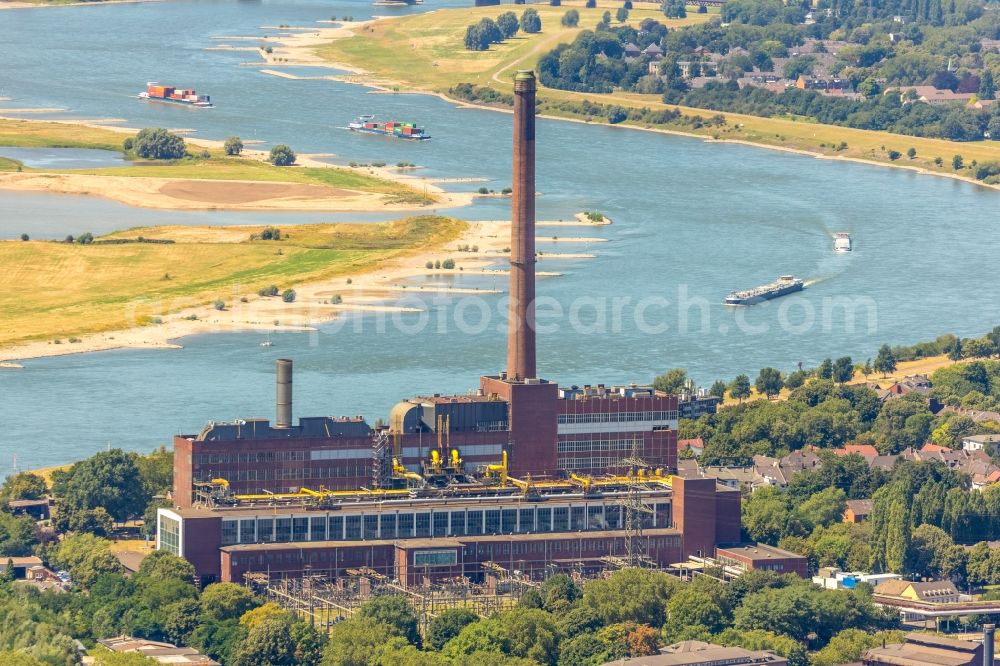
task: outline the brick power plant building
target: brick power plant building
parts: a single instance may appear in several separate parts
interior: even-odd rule
[[[675,477],[678,398],[647,387],[608,387],[601,385],[565,388],[537,376],[533,321],[535,290],[535,75],[529,71],[516,74],[509,331],[506,373],[481,377],[474,395],[422,396],[400,402],[392,409],[387,427],[372,428],[363,418],[304,417],[292,423],[292,361],[277,361],[277,419],[210,423],[198,434],[175,437],[175,507],[158,511],[157,547],[188,558],[204,581],[242,582],[250,574],[296,578],[308,573],[337,577],[362,568],[407,586],[458,578],[481,581],[487,568],[500,565],[537,579],[558,569],[592,572],[626,563],[662,567],[695,556],[714,556],[718,544],[740,541],[740,495],[711,479]]]

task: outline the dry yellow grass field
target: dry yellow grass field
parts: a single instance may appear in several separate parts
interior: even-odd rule
[[[215,228],[139,228],[110,235],[104,239],[140,238],[176,241],[172,243],[75,244],[58,242],[0,241],[0,263],[10,284],[18,286],[0,293],[0,347],[35,340],[49,340],[72,348],[71,336],[113,330],[153,323],[154,317],[220,299],[227,303],[275,283],[282,289],[306,282],[359,273],[404,254],[442,245],[460,236],[467,224],[445,217],[421,216],[391,223],[371,224],[306,225],[293,227],[291,236],[282,241],[249,241],[250,233],[260,233],[263,227]]]

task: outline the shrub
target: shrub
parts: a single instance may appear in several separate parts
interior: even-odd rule
[[[29,235],[25,233],[22,233],[20,237],[21,241],[29,241],[30,239]]]
[[[476,191],[480,194],[484,195],[489,193],[489,189],[485,187],[481,187]]]
[[[331,304],[341,304],[343,300],[341,295],[337,294],[331,300]]]
[[[241,154],[245,146],[239,136],[230,136],[225,140],[224,147],[225,154],[229,156],[237,156]]]
[[[216,310],[221,311],[225,310],[225,302],[221,299],[216,299],[213,305]]]
[[[90,232],[86,232],[76,238],[76,242],[80,244],[93,244],[93,236]]]
[[[428,269],[433,269],[434,265],[434,261],[428,260],[425,264],[425,268]]]
[[[162,128],[144,128],[136,136],[133,141],[133,150],[139,156],[146,159],[180,159],[186,155],[186,147],[182,138]]]
[[[123,142],[123,147],[126,152],[133,150],[134,146],[134,139],[131,137],[127,137]]]
[[[888,152],[888,156],[891,161],[893,161],[897,160],[901,157],[901,153],[895,150],[889,150]]]
[[[441,262],[440,260],[436,260],[434,264],[434,268],[436,269],[440,269],[441,267]]]
[[[450,270],[455,268],[455,262],[452,258],[448,258],[442,262],[442,268]]]
[[[561,20],[561,24],[566,27],[576,27],[579,23],[579,12],[575,9],[569,9],[563,16]]]
[[[288,166],[294,164],[296,160],[296,154],[288,145],[280,144],[272,147],[269,156],[269,161],[276,166]]]
[[[586,0],[585,7],[588,8],[596,8],[596,0]]]
[[[907,156],[910,160],[915,158],[917,153],[915,148],[911,147],[907,150]]]
[[[953,169],[956,170],[963,168],[964,163],[961,155],[957,154],[953,156],[952,163]]]
[[[272,285],[269,287],[258,290],[258,296],[275,296],[279,294],[279,289],[276,285]]]
[[[939,156],[934,158],[934,164],[937,166],[941,166],[943,162],[943,159]]]
[[[291,303],[295,301],[296,297],[296,292],[292,289],[286,289],[282,294],[282,298],[283,302],[287,303]]]
[[[542,28],[541,20],[536,9],[528,8],[522,14],[520,21],[521,30],[526,33],[532,34],[540,32]]]
[[[628,19],[629,13],[629,9],[625,7],[620,7],[616,12],[616,20],[620,23],[624,23]]]

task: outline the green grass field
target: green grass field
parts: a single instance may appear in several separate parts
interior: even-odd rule
[[[0,145],[19,147],[87,148],[111,150],[120,153],[125,135],[108,130],[64,123],[0,119]]]
[[[259,233],[264,227],[179,227],[137,228],[111,234],[103,239],[171,239],[173,244],[134,243],[85,245],[39,241],[0,241],[0,263],[10,284],[18,287],[0,292],[0,347],[33,340],[65,340],[69,336],[120,329],[149,321],[152,317],[221,298],[230,303],[239,294],[255,294],[257,290],[275,283],[283,289],[298,284],[344,275],[356,275],[384,261],[414,251],[443,245],[457,238],[467,225],[462,221],[436,216],[418,216],[390,223],[367,224],[306,225],[289,228],[290,236],[282,241],[249,241],[250,233]]]
[[[540,13],[544,30],[539,34],[518,36],[485,52],[466,51],[463,42],[466,27],[484,17],[494,18],[509,7],[456,8],[378,21],[352,37],[333,41],[316,52],[329,61],[353,65],[370,71],[375,79],[402,88],[444,93],[458,83],[468,82],[509,93],[512,87],[511,78],[516,69],[535,67],[539,57],[559,44],[571,42],[582,29],[592,29],[606,9],[614,14],[617,4],[584,10],[582,2],[573,1],[560,7],[532,4]],[[966,163],[1000,160],[1000,141],[962,143],[819,124],[805,120],[766,118],[724,112],[726,127],[693,129],[688,125],[668,128],[712,138],[735,140],[828,155],[890,163],[889,152],[894,150],[904,155],[893,164],[923,168],[933,172],[971,177],[972,169],[952,170],[951,157],[960,153]],[[591,102],[637,108],[666,109],[659,96],[628,93],[595,94],[542,88],[539,93],[543,114],[571,118],[579,117],[553,108],[560,102]],[[665,20],[657,5],[637,3],[627,22],[635,25],[648,16],[673,27],[707,20],[713,14],[697,14],[692,7],[684,21]],[[558,21],[569,7],[577,9],[581,15],[579,28],[565,28]],[[707,117],[715,115],[714,111],[680,107],[682,113]],[[904,156],[909,148],[917,150],[913,160]],[[935,157],[942,160],[940,167],[934,163]],[[847,149],[834,148],[843,142]]]

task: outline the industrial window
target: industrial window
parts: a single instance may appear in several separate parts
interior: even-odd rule
[[[504,533],[512,533],[516,532],[517,513],[517,509],[505,509],[501,511],[501,531]]]
[[[343,516],[331,516],[329,519],[329,540],[339,540],[343,539]]]
[[[605,518],[607,526],[607,529],[619,529],[621,526],[621,515],[620,506],[616,505],[605,505]]]
[[[293,541],[298,542],[307,541],[309,538],[309,517],[297,517],[293,519]]]
[[[571,530],[576,531],[586,529],[586,507],[579,506],[577,507],[573,507],[571,513]]]
[[[483,511],[469,511],[467,515],[467,534],[472,535],[479,535],[483,534],[483,530],[482,526],[483,520]]]
[[[180,522],[162,515],[159,515],[159,548],[172,554],[180,556]]]
[[[606,529],[606,524],[604,518],[604,507],[600,505],[592,505],[587,507],[588,519],[588,529],[593,530],[601,530]]]
[[[257,540],[261,543],[274,542],[274,518],[257,518]]]
[[[414,567],[453,566],[457,564],[457,551],[453,550],[434,550],[432,551],[414,551],[413,558]]]
[[[498,510],[487,510],[485,513],[485,519],[486,523],[485,530],[485,534],[496,534],[500,532],[500,516],[501,512]]]
[[[569,526],[569,511],[568,507],[556,507],[553,511],[553,531],[566,531]]]
[[[392,513],[388,513],[380,515],[380,539],[392,539],[396,538],[396,514]]]
[[[280,542],[287,542],[291,540],[292,518],[277,518],[276,522],[275,541]]]
[[[226,545],[237,543],[237,538],[238,520],[222,520],[221,544]]]
[[[523,508],[519,510],[519,522],[518,531],[522,533],[526,533],[535,531],[534,524],[534,508]]]
[[[401,538],[413,537],[414,518],[412,513],[400,513],[398,517],[398,536]]]
[[[423,512],[415,514],[416,536],[419,537],[430,537],[430,514],[426,512]]]
[[[325,516],[318,517],[312,517],[310,525],[310,541],[322,541],[326,540],[326,533],[327,521]]]
[[[656,526],[661,527],[670,527],[672,523],[671,508],[671,503],[660,503],[656,505]]]
[[[345,540],[361,540],[361,516],[357,515],[352,515],[350,516],[346,516],[345,527]]]
[[[443,537],[448,535],[448,512],[435,512],[433,515],[433,536],[438,537]]]
[[[537,514],[537,532],[544,532],[551,531],[552,522],[552,510],[549,508],[539,508]]]
[[[256,543],[256,538],[255,533],[256,521],[253,519],[244,519],[240,521],[240,526],[239,543]]]
[[[378,515],[374,514],[365,514],[363,522],[364,527],[363,540],[373,540],[378,538]]]
[[[465,511],[453,511],[450,516],[451,524],[451,534],[457,536],[462,536],[466,534],[465,525]]]

